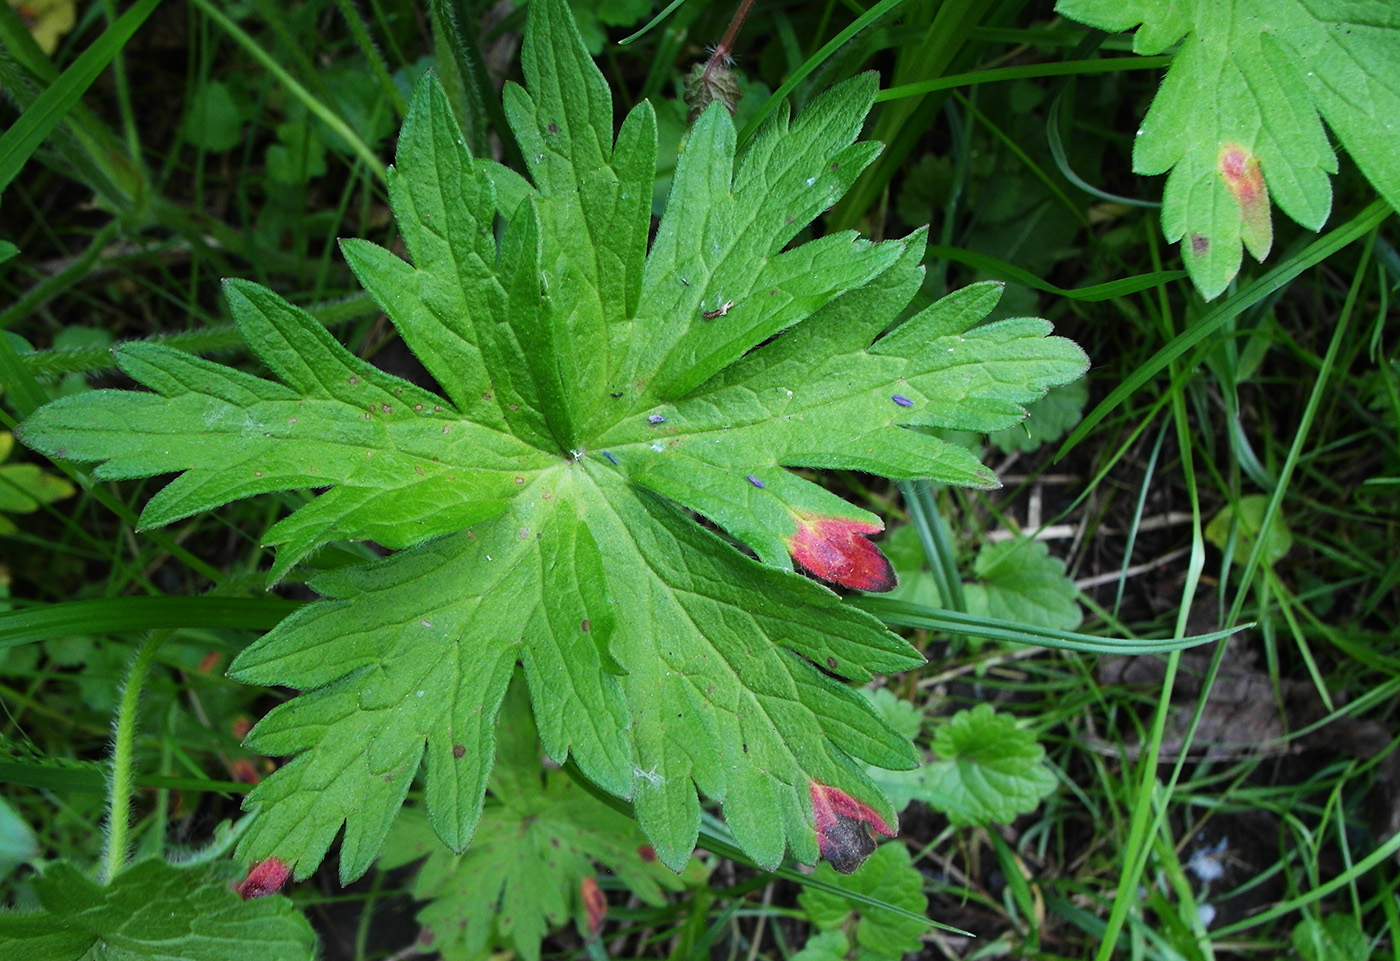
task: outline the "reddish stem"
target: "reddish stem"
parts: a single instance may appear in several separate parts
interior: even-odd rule
[[[710,79],[710,72],[714,65],[731,59],[731,55],[736,37],[753,4],[754,0],[742,0],[721,40],[714,50],[706,66],[703,81],[708,83]]]

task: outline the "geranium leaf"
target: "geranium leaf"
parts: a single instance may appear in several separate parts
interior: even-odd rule
[[[911,794],[947,815],[955,825],[1010,824],[1018,815],[1032,811],[1058,782],[1044,763],[1044,751],[1031,732],[1018,728],[1012,717],[995,712],[989,704],[982,704],[969,711],[960,711],[934,733],[932,747],[937,759],[912,776]]]
[[[1337,171],[1337,161],[1323,127],[1323,119],[1383,197],[1400,209],[1400,128],[1392,120],[1400,111],[1400,8],[1391,3],[1344,0],[1191,0],[1058,0],[1057,12],[1103,30],[1120,31],[1139,26],[1132,45],[1139,55],[1158,54],[1180,43],[1180,48],[1134,142],[1133,169],[1140,174],[1170,173],[1164,193],[1162,223],[1168,241],[1184,240],[1181,254],[1194,281],[1207,300],[1219,295],[1239,271],[1242,244],[1261,262],[1272,247],[1270,199],[1305,228],[1320,229],[1332,208],[1329,175]]]
[[[832,584],[882,591],[894,575],[873,540],[884,522],[789,468],[841,468],[991,487],[997,479],[971,455],[920,428],[1003,429],[1025,416],[1024,406],[1086,370],[1084,353],[1033,317],[977,326],[1001,295],[998,284],[973,285],[934,304],[885,334],[921,287],[923,235],[874,244],[843,233],[792,246],[796,234],[835,201],[879,148],[854,142],[876,90],[873,75],[838,84],[793,121],[781,114],[738,154],[733,123],[720,105],[710,108],[688,135],[665,215],[647,252],[657,132],[649,104],[634,107],[614,140],[610,97],[561,0],[533,2],[523,50],[526,84],[503,95],[531,179],[470,156],[436,79],[424,78],[411,102],[388,184],[410,263],[362,240],[344,243],[345,258],[437,382],[436,391],[398,379],[353,356],[303,311],[252,283],[228,284],[229,309],[272,379],[147,345],[119,349],[123,369],[156,392],[96,391],[54,402],[24,424],[24,440],[51,455],[100,462],[98,478],[180,475],[147,505],[142,523],[159,524],[254,493],[319,487],[321,494],[269,529],[274,581],[308,553],[332,539],[364,538],[401,551],[365,566],[326,573],[310,582],[326,599],[302,609],[238,657],[230,673],[248,683],[291,686],[303,693],[270,712],[248,738],[258,751],[295,757],[251,791],[246,804],[257,816],[238,849],[250,862],[275,857],[307,877],[343,830],[340,876],[352,880],[372,863],[412,782],[424,765],[428,817],[439,838],[461,852],[476,832],[496,748],[496,715],[516,665],[522,666],[546,755],[632,803],[641,827],[666,865],[684,865],[698,836],[701,794],[721,803],[735,840],[757,865],[858,854],[897,822],[864,767],[910,768],[915,750],[847,684],[919,664],[915,649],[794,567]],[[697,511],[755,554],[757,560],[698,523]]]
[[[0,941],[13,957],[33,961],[70,961],[96,957],[121,961],[243,961],[253,950],[258,958],[273,961],[311,961],[315,956],[315,936],[308,922],[284,896],[270,896],[244,900],[233,889],[239,870],[232,864],[178,867],[157,859],[132,864],[107,885],[98,885],[66,861],[51,864],[32,885],[41,909],[34,913],[0,913]]]
[[[1082,621],[1082,612],[1078,603],[1078,591],[1073,581],[1066,575],[1064,563],[1051,555],[1046,543],[1024,538],[985,545],[979,552],[974,568],[977,579],[963,586],[969,614],[1066,631],[1076,630]]]
[[[417,916],[432,939],[431,947],[447,957],[475,955],[486,948],[513,948],[528,961],[538,961],[543,935],[573,917],[584,936],[596,929],[598,906],[589,902],[589,893],[597,890],[595,864],[606,868],[647,904],[664,904],[664,891],[681,889],[681,879],[663,866],[635,823],[587,793],[560,771],[541,771],[541,746],[532,724],[523,686],[515,684],[502,711],[502,728],[491,788],[473,846],[464,855],[453,854],[437,843],[433,827],[418,808],[407,809],[393,827],[379,867],[389,870],[426,857],[411,888],[415,898],[429,902]]]

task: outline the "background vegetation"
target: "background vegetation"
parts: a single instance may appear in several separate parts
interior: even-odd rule
[[[1399,693],[1400,355],[1387,321],[1400,263],[1374,191],[1341,155],[1331,216],[1319,236],[1278,217],[1271,259],[1247,266],[1221,299],[1202,301],[1158,226],[1161,180],[1131,174],[1132,136],[1159,85],[1163,61],[1128,57],[1130,42],[1057,17],[1050,2],[922,0],[875,4],[758,2],[733,41],[740,128],[757,121],[777,91],[800,107],[828,84],[873,67],[888,90],[868,133],[888,149],[824,225],[892,237],[931,223],[926,298],[990,277],[1009,281],[1000,315],[1045,315],[1094,359],[1086,390],[1055,391],[1023,430],[985,444],[1005,488],[989,494],[890,486],[866,476],[829,476],[831,485],[889,520],[886,546],[913,601],[1115,638],[1161,638],[1254,624],[1219,646],[1167,657],[1094,656],[983,636],[908,627],[930,665],[887,682],[927,734],[960,709],[990,703],[1043,743],[1057,786],[1040,808],[1002,827],[965,826],[915,801],[900,834],[934,919],[976,935],[929,929],[920,948],[930,957],[1400,957],[1395,830],[1400,826]],[[514,76],[524,13],[509,2],[142,2],[77,7],[73,28],[43,53],[24,28],[51,8],[0,9],[0,83],[6,91],[0,238],[20,251],[0,267],[0,369],[7,429],[44,397],[122,383],[110,365],[110,344],[145,337],[237,362],[239,345],[218,295],[220,277],[251,277],[306,307],[363,357],[412,377],[413,360],[339,258],[337,237],[394,242],[382,176],[412,83],[427,68],[440,72],[475,150],[516,164],[495,91]],[[0,471],[0,582],[11,610],[49,619],[0,634],[0,856],[6,899],[24,905],[34,862],[102,860],[109,725],[142,632],[126,627],[114,598],[152,598],[138,626],[168,625],[143,691],[132,843],[144,855],[204,846],[271,762],[239,746],[248,725],[286,695],[226,680],[227,662],[286,609],[271,599],[258,617],[192,629],[180,598],[259,592],[269,560],[259,536],[285,509],[281,497],[256,498],[158,532],[134,532],[130,522],[158,483],[90,485],[75,471],[9,449]],[[896,933],[832,945],[808,941],[809,926],[856,930],[855,918],[786,882],[715,857],[663,891],[602,877],[611,912],[599,939],[565,927],[543,946],[546,954],[765,957],[899,954]],[[621,109],[651,97],[661,122],[658,213],[686,121],[682,79],[727,32],[730,6],[689,2],[624,46],[658,9],[640,0],[574,5]],[[397,855],[348,890],[325,876],[289,892],[317,925],[325,958],[407,957],[420,946],[411,858]],[[1006,565],[993,549],[1026,534],[1048,550],[1039,565]],[[313,559],[323,569],[368,556],[368,546],[348,543]]]

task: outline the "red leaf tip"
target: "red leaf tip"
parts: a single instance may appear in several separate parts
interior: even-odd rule
[[[827,516],[799,516],[797,533],[788,541],[788,549],[796,563],[820,579],[846,587],[872,592],[892,591],[896,584],[896,576],[888,560],[866,536],[883,530],[883,525]]]
[[[244,880],[236,886],[235,890],[244,901],[267,896],[278,892],[288,879],[291,873],[291,866],[277,857],[270,857],[252,866]]]
[[[1219,173],[1227,188],[1237,201],[1241,219],[1241,238],[1252,254],[1261,261],[1267,256],[1272,244],[1272,230],[1269,197],[1265,178],[1257,156],[1240,144],[1228,143],[1221,147],[1217,160]]]
[[[589,933],[594,935],[598,932],[608,908],[608,903],[595,878],[591,876],[583,877],[580,886],[580,894],[586,913]]]
[[[813,781],[810,790],[820,853],[839,873],[852,874],[875,849],[876,843],[869,832],[870,828],[882,835],[894,837],[896,830],[870,807],[858,801],[840,789]]]

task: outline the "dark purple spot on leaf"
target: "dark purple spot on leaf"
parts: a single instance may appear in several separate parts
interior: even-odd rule
[[[876,848],[876,843],[870,835],[863,822],[838,814],[835,822],[822,836],[820,846],[821,855],[828,860],[836,871],[843,874],[852,874]]]
[[[748,474],[747,479],[754,487],[762,489],[766,486],[764,482],[752,474]]]
[[[610,397],[614,399],[619,399],[624,396],[623,392],[611,392]]]
[[[659,414],[653,414],[648,417],[648,422],[652,424],[658,424],[666,422],[666,417]]]
[[[868,828],[886,836],[895,836],[895,830],[874,810],[839,788],[812,781],[810,791],[819,849],[822,857],[828,860],[838,872],[849,874],[856,870],[875,848],[875,842]]]
[[[604,451],[603,454],[612,464],[617,465],[618,461],[616,457],[608,451]]]
[[[1198,256],[1202,256],[1206,254],[1210,246],[1210,241],[1206,236],[1199,234],[1191,234],[1190,241],[1192,253]]]
[[[898,405],[904,407],[910,407],[914,406],[914,402],[909,398],[903,395],[896,394],[891,397],[892,401]]]
[[[557,123],[551,122],[547,126],[548,132],[552,134],[560,132]]]

